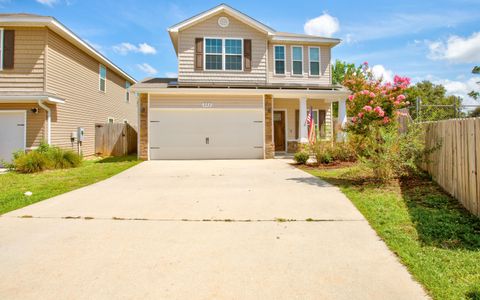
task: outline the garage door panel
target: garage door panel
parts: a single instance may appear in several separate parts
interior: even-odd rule
[[[0,161],[2,160],[10,162],[12,157],[12,153],[19,150],[24,150],[25,146],[25,126],[26,128],[25,119],[25,111],[0,111]]]
[[[263,158],[263,111],[258,109],[239,109],[221,110],[193,109],[189,110],[181,109],[151,109],[150,114],[150,159],[206,159],[239,158]]]

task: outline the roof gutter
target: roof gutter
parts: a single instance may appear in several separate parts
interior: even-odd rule
[[[51,109],[47,106],[44,103],[42,99],[39,99],[38,101],[38,105],[45,110],[46,110],[47,114],[47,141],[48,145],[51,145]]]
[[[6,94],[8,95],[0,95],[0,103],[33,103],[39,101],[55,104],[61,104],[66,102],[62,99],[54,96],[42,95],[10,95]]]

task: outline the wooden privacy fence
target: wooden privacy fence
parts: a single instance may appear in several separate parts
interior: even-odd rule
[[[104,123],[95,125],[95,154],[103,156],[121,156],[136,153],[137,149],[137,133],[135,129],[128,124],[118,123]]]
[[[428,159],[424,162],[422,167],[431,174],[435,181],[445,190],[461,202],[464,207],[474,214],[480,217],[480,126],[480,118],[472,118],[468,119],[455,119],[424,123],[426,144],[429,150],[437,146],[437,149],[430,154]]]

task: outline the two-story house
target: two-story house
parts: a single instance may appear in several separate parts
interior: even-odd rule
[[[300,143],[308,143],[306,121],[307,111],[311,110],[321,136],[332,139],[332,102],[339,101],[339,121],[345,123],[345,100],[350,92],[340,86],[332,85],[331,62],[331,49],[340,43],[339,39],[279,32],[224,3],[173,26],[168,29],[178,60],[178,78],[152,78],[144,80],[132,88],[139,93],[140,108],[139,125],[139,157],[146,159],[205,159],[238,158],[272,158],[276,152],[294,152]]]
[[[95,132],[95,123],[122,122],[137,124],[137,105],[135,96],[129,93],[128,88],[136,82],[133,78],[55,19],[51,17],[26,14],[0,14],[0,160],[10,160],[12,152],[23,149],[27,150],[37,147],[41,141],[82,152],[86,156],[94,154]],[[84,136],[83,141],[79,141],[78,128],[83,128]]]

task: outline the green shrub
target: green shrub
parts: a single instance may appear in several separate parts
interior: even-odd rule
[[[50,161],[47,156],[39,152],[35,151],[30,152],[18,155],[16,159],[13,162],[11,167],[15,170],[22,173],[33,173],[42,171],[50,168]]]
[[[305,151],[302,151],[295,153],[294,158],[295,162],[297,162],[299,164],[306,164],[309,158],[309,153]]]
[[[331,149],[331,153],[333,160],[338,161],[348,162],[352,162],[356,161],[357,157],[356,151],[350,142],[335,142],[332,147]]]
[[[382,181],[386,181],[403,176],[418,172],[419,170],[418,166],[422,159],[424,159],[429,152],[435,149],[426,149],[422,131],[420,125],[411,124],[406,133],[400,133],[396,126],[374,128],[362,139],[361,152],[359,153],[360,161],[363,165],[371,169],[376,179]]]
[[[45,143],[41,143],[37,149],[26,153],[23,151],[15,152],[13,155],[13,162],[7,166],[13,170],[23,173],[31,173],[38,172],[49,169],[60,169],[76,167],[80,165],[82,161],[82,157],[76,153],[70,150],[65,150],[54,146],[50,146]]]

